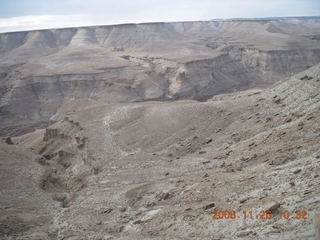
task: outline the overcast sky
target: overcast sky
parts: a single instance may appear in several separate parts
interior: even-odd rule
[[[49,28],[55,28],[73,26],[98,25],[109,24],[151,22],[207,20],[219,18],[230,18],[247,17],[245,18],[260,17],[291,16],[320,16],[320,0],[0,0],[0,32]]]

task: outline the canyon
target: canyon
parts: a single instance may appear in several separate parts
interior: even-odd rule
[[[0,169],[0,239],[227,239],[316,239],[313,217],[319,212],[320,188],[320,17],[297,18],[218,20],[197,22],[151,23],[41,30],[0,34]],[[212,212],[221,210],[236,211],[239,219],[212,219]],[[297,211],[306,211],[307,219],[286,219],[280,216],[279,211],[290,211],[293,217]],[[260,219],[259,211],[272,211],[272,219]],[[242,211],[254,211],[254,218],[244,219]]]

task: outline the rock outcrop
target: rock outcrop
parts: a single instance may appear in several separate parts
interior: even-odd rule
[[[165,101],[188,99],[204,101],[218,94],[242,90],[257,86],[265,86],[304,70],[320,61],[320,40],[313,37],[320,34],[319,18],[289,18],[258,21],[238,21],[234,20],[199,22],[133,24],[20,32],[0,34],[0,134],[5,135],[16,125],[28,127],[51,120],[60,119],[65,112],[80,109],[82,105],[105,103],[152,101],[156,100]]]
[[[233,21],[144,24],[26,32],[1,34],[1,104],[0,109],[1,135],[5,136],[0,143],[0,239],[188,239],[316,239],[319,233],[320,159],[320,68],[318,56],[319,46],[319,18],[288,19],[281,20]],[[228,215],[229,219],[216,219]]]

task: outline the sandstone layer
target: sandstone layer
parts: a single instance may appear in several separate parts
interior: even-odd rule
[[[316,239],[317,214],[320,210],[320,54],[320,27],[318,18],[291,18],[286,19],[255,21],[220,21],[177,23],[166,23],[93,27],[0,34],[1,99],[0,117],[2,141],[0,145],[0,239],[69,239],[105,239],[155,239]],[[237,219],[211,219],[215,210],[237,210]],[[296,218],[296,211],[306,211],[306,219],[284,219],[280,212],[288,211]],[[268,210],[272,212],[272,219],[260,219],[259,212]],[[253,218],[243,218],[243,211],[253,211]]]

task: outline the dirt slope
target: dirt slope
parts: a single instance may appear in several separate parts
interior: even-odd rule
[[[243,21],[229,20],[198,22],[157,23],[58,29],[0,34],[0,117],[1,127],[0,132],[1,136],[19,134],[29,128],[33,129],[50,121],[62,120],[65,112],[79,109],[90,104],[139,102],[156,100],[167,101],[182,99],[188,99],[204,101],[218,94],[242,90],[257,86],[265,86],[304,70],[318,63],[320,59],[319,18],[297,18]]]
[[[16,146],[4,146],[25,149],[39,157],[36,169],[44,169],[44,174],[35,174],[41,178],[24,181],[39,187],[32,191],[39,192],[55,204],[49,210],[55,221],[39,226],[12,231],[1,236],[5,239],[35,239],[35,234],[42,234],[40,239],[315,239],[315,230],[312,223],[313,214],[319,212],[320,128],[320,64],[315,66],[288,79],[283,80],[268,88],[250,90],[216,96],[206,102],[187,101],[127,103],[115,104],[100,103],[84,106],[80,111],[70,112],[66,118],[48,127],[11,139]],[[236,210],[241,217],[233,220],[211,219],[213,210]],[[279,211],[308,211],[307,219],[280,219]],[[273,219],[256,219],[256,213],[273,208]],[[244,219],[241,213],[245,211],[253,211],[253,219]],[[17,208],[15,214],[23,214],[26,210]],[[11,208],[4,207],[3,213],[7,216]],[[20,189],[16,182],[9,189]],[[13,155],[17,150],[10,149]],[[2,220],[2,225],[6,224],[6,220]],[[5,201],[4,206],[10,205]]]

